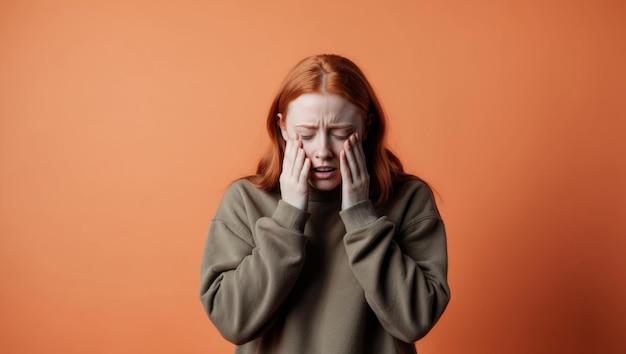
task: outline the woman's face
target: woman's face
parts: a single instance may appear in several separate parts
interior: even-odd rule
[[[302,142],[305,155],[311,160],[311,169],[309,175],[309,184],[316,189],[324,191],[332,190],[340,184],[342,180],[339,158],[345,142],[352,134],[358,133],[360,138],[363,139],[363,122],[357,107],[338,95],[330,94],[307,93],[300,96],[289,103],[286,118],[279,114],[283,139],[296,139],[296,133]]]

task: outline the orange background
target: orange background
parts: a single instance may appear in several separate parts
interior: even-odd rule
[[[200,258],[209,222],[229,181],[252,172],[265,141],[264,116],[282,78],[300,58],[327,51],[348,56],[360,65],[375,87],[390,118],[390,142],[408,169],[430,181],[441,195],[440,206],[448,227],[452,303],[434,330],[417,344],[420,353],[625,353],[626,300],[626,98],[626,7],[623,1],[262,1],[203,2],[199,1],[1,1],[0,10],[0,353],[232,353],[233,347],[221,338],[205,315],[198,298]]]

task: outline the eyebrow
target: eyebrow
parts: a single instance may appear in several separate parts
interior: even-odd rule
[[[330,124],[328,125],[330,129],[343,129],[354,128],[354,125],[350,124]],[[300,124],[295,126],[296,128],[300,128],[317,129],[319,125],[304,124]]]

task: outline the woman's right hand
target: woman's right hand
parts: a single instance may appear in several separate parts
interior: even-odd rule
[[[295,139],[287,139],[282,171],[279,180],[282,200],[297,208],[306,211],[308,202],[308,177],[311,164],[310,159],[306,157],[299,137],[296,133]]]

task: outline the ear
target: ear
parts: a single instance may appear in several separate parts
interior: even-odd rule
[[[281,134],[284,140],[287,141],[288,139],[288,135],[286,129],[286,123],[285,123],[283,115],[280,113],[278,113],[277,116],[278,125],[281,131]]]

